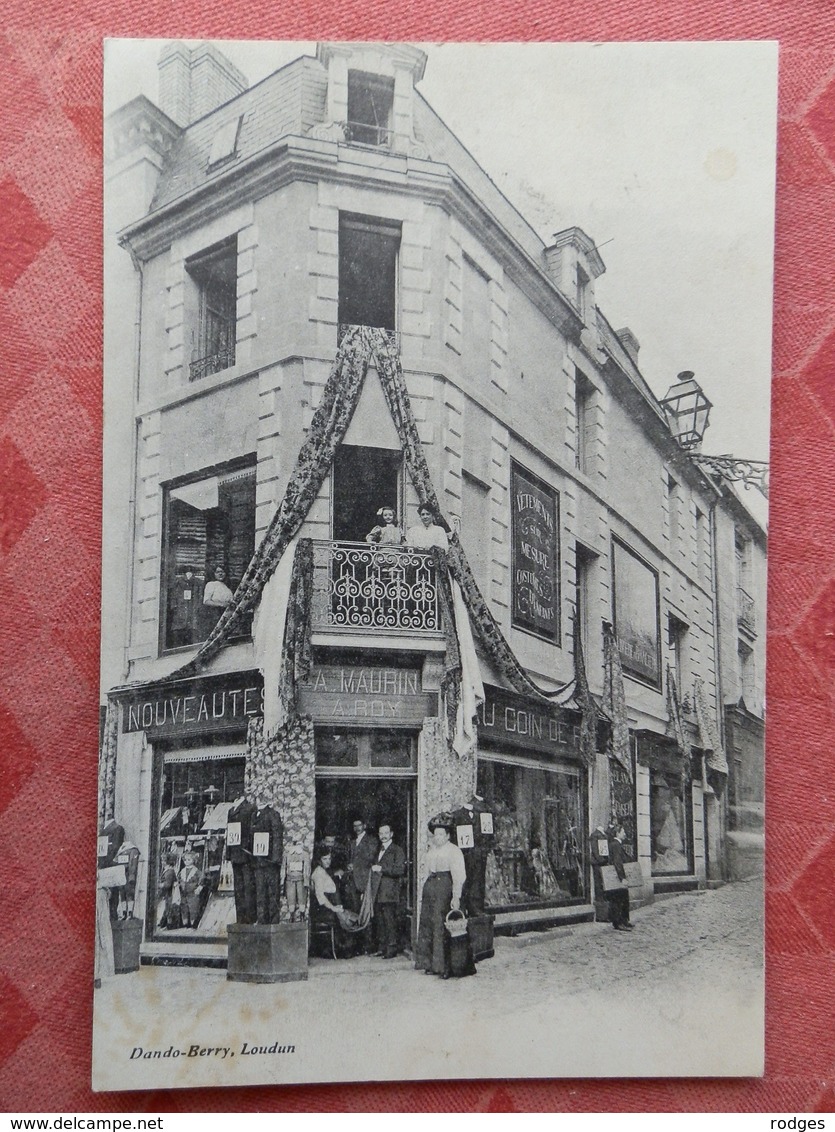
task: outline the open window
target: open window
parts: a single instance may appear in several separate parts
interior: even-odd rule
[[[219,372],[235,365],[237,285],[237,237],[235,236],[192,257],[186,262],[186,270],[195,285],[197,302],[196,321],[192,339],[192,356],[190,366],[190,378],[194,380]]]
[[[402,456],[400,451],[342,444],[336,451],[333,468],[333,537],[335,541],[364,542],[366,535],[379,523],[375,513],[383,506],[390,506],[395,510],[397,522],[403,527],[401,500]]]
[[[162,583],[162,648],[173,649],[192,645],[205,639],[224,611],[241,580],[254,551],[256,470],[253,462],[249,461],[167,485],[164,495],[164,525],[165,547]]]
[[[357,70],[348,70],[348,121],[346,125],[346,140],[351,143],[390,148],[392,140],[392,115],[394,95],[394,79]]]
[[[401,232],[399,224],[342,214],[340,218],[339,241],[339,306],[338,317],[340,326],[359,325],[384,328],[389,331],[396,331],[398,260]]]

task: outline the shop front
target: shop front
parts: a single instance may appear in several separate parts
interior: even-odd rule
[[[699,753],[683,757],[675,742],[664,736],[644,732],[637,735],[637,756],[640,773],[644,782],[647,808],[650,858],[650,869],[655,891],[669,891],[696,886],[705,877],[707,865],[704,831],[705,827],[702,782],[702,759]]]
[[[495,916],[496,929],[510,931],[566,918],[565,908],[590,915],[590,882],[587,850],[588,834],[588,782],[579,749],[579,719],[576,713],[530,701],[501,689],[485,686],[486,699],[479,711],[477,791],[493,814],[493,839],[487,859],[485,894],[486,910]]]

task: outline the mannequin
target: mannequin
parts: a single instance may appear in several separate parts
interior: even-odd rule
[[[281,869],[281,877],[291,922],[305,921],[306,913],[311,872],[310,856],[302,844],[295,843],[287,846],[283,854]]]
[[[175,578],[171,593],[170,626],[173,646],[186,645],[192,642],[194,633],[195,611],[198,606],[198,596],[197,587],[202,581],[191,567],[187,568]]]
[[[226,856],[232,867],[235,905],[237,922],[241,924],[255,923],[257,914],[256,905],[255,872],[252,855],[252,833],[251,824],[255,806],[243,795],[234,801],[227,815],[226,848]]]
[[[461,901],[470,916],[483,915],[485,908],[485,875],[488,855],[494,841],[494,828],[493,813],[483,798],[475,792],[467,802],[453,813],[455,842],[463,852],[467,878]]]
[[[99,869],[114,865],[119,851],[125,838],[124,828],[112,816],[100,827],[98,839],[97,865]],[[118,916],[119,899],[121,890],[117,888],[110,888],[108,892],[109,912],[111,920],[116,920]]]
[[[266,798],[261,797],[256,802],[251,820],[252,840],[252,855],[255,877],[256,903],[256,924],[270,924],[280,922],[280,870],[283,854],[283,825],[279,812],[269,805]]]

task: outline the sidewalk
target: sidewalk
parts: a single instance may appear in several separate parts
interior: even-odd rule
[[[643,1075],[659,1073],[711,1074],[756,1072],[762,996],[762,884],[754,879],[709,892],[680,894],[634,912],[635,932],[617,933],[607,924],[588,923],[496,941],[496,956],[479,964],[477,977],[445,981],[415,971],[409,959],[312,960],[307,982],[263,985],[228,983],[222,970],[145,966],[136,974],[110,978],[95,996],[96,1040],[100,1074],[107,1082],[129,1078],[130,1087],[162,1087],[180,1078],[191,1084],[474,1076]],[[145,1061],[130,1052],[167,1046],[240,1049],[244,1042],[252,1046],[294,1045],[293,1056],[223,1058],[219,1063],[190,1059]],[[350,1036],[359,1034],[374,1042],[374,1059]],[[722,1052],[723,1038],[737,1033],[729,1049]],[[465,1049],[460,1042],[465,1031],[473,1039]]]

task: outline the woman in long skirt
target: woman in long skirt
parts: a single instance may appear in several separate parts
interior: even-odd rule
[[[416,951],[416,969],[445,978],[450,978],[449,948],[444,920],[451,909],[458,910],[466,874],[463,853],[450,839],[453,823],[451,813],[441,813],[429,822],[430,844],[426,859],[428,875],[423,887],[420,919]]]

